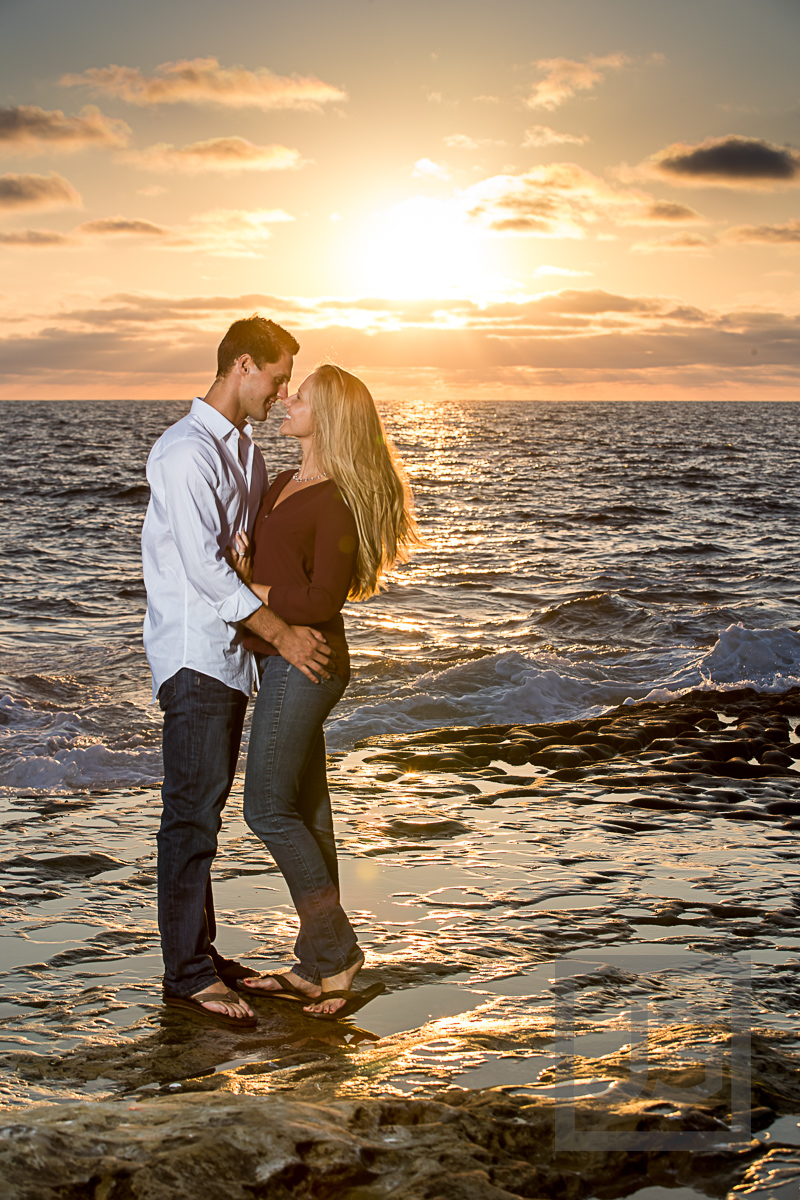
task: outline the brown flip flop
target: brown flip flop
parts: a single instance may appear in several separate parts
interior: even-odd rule
[[[207,1000],[217,1000],[237,1004],[241,1004],[241,997],[229,989],[224,992],[216,993],[199,992],[193,997],[180,997],[164,993],[163,1001],[166,1006],[188,1011],[194,1015],[230,1028],[251,1029],[257,1027],[257,1018],[248,1016],[237,1017],[209,1009],[196,997],[205,996]]]
[[[269,999],[288,1000],[294,1002],[301,1002],[305,1004],[317,1002],[321,997],[312,998],[305,992],[296,987],[286,976],[275,974],[266,973],[261,975],[250,976],[249,978],[264,979],[272,979],[279,984],[279,988],[265,989],[250,987],[242,980],[237,981],[236,987],[240,994]]]
[[[344,990],[333,990],[324,992],[314,1000],[308,1002],[314,1004],[337,998],[342,998],[346,1001],[335,1013],[315,1013],[307,1012],[306,1015],[319,1019],[330,1020],[340,1020],[349,1016],[358,1011],[368,1003],[386,990],[385,985],[380,981],[359,992]]]

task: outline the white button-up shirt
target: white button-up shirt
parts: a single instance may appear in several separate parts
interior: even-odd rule
[[[144,647],[152,671],[154,700],[162,684],[184,666],[210,676],[249,695],[256,677],[253,656],[241,646],[241,633],[236,624],[260,608],[260,600],[240,581],[224,557],[237,531],[245,530],[252,535],[255,518],[267,486],[267,472],[261,452],[252,441],[249,423],[241,432],[217,410],[197,397],[188,415],[165,431],[150,452],[146,471],[152,493],[142,532],[143,575],[149,601],[144,624]]]

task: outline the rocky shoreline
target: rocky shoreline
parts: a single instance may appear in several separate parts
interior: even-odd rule
[[[749,688],[725,692],[697,691],[666,703],[642,703],[620,707],[596,718],[537,725],[495,725],[472,729],[438,729],[408,737],[388,736],[358,742],[358,748],[379,750],[366,756],[364,761],[415,772],[483,772],[495,762],[538,768],[536,776],[509,777],[496,769],[492,773],[499,783],[523,785],[518,794],[536,800],[538,788],[546,796],[548,783],[577,784],[572,801],[588,803],[609,792],[637,792],[627,801],[633,808],[704,812],[734,820],[784,820],[800,817],[800,744],[791,719],[800,719],[800,689],[794,688],[777,696],[760,694]]]
[[[787,1055],[769,1038],[754,1037],[751,1050],[752,1111],[732,1113],[730,1075],[714,1097],[694,1102],[664,1100],[663,1088],[701,1089],[704,1068],[692,1063],[650,1064],[646,1088],[633,1087],[623,1056],[602,1069],[620,1074],[612,1096],[552,1099],[509,1088],[472,1091],[453,1089],[432,1099],[379,1096],[341,1099],[331,1085],[280,1092],[257,1092],[258,1076],[224,1073],[213,1088],[158,1098],[34,1107],[0,1124],[0,1171],[7,1200],[168,1200],[334,1197],[351,1200],[393,1197],[404,1200],[506,1200],[558,1195],[569,1200],[626,1196],[646,1187],[690,1187],[711,1197],[778,1197],[796,1190],[800,1177],[798,1060]],[[257,1087],[249,1092],[238,1088],[246,1080]]]
[[[384,978],[398,998],[461,990],[475,998],[445,1016],[384,1036],[344,1023],[321,1026],[286,1005],[259,1001],[259,1028],[248,1035],[221,1030],[154,1008],[129,1037],[93,1037],[58,1055],[25,1049],[3,1056],[4,1069],[18,1079],[97,1091],[100,1098],[0,1108],[0,1171],[4,1200],[121,1200],[285,1198],[456,1200],[557,1196],[572,1200],[629,1196],[646,1187],[688,1187],[711,1197],[788,1200],[800,1183],[800,1082],[798,1048],[800,960],[790,957],[800,923],[794,830],[800,827],[800,688],[777,695],[700,691],[667,703],[627,705],[586,721],[444,730],[366,740],[352,754],[331,756],[335,786],[350,789],[355,862],[374,863],[405,855],[407,886],[415,887],[414,870],[441,871],[485,838],[469,816],[495,817],[518,857],[559,852],[566,813],[620,861],[592,864],[588,849],[560,859],[584,908],[558,906],[566,885],[501,890],[464,885],[454,903],[430,890],[424,912],[453,911],[443,925],[422,921],[412,950],[404,950],[389,922],[363,979]],[[709,857],[724,862],[752,838],[773,849],[784,873],[771,904],[719,901],[691,880],[676,898],[636,908],[622,888],[625,865],[673,854],[718,819],[734,840],[709,843]],[[748,1026],[713,1008],[726,980],[736,989],[740,947],[771,972],[768,992],[756,977]],[[710,998],[704,1019],[681,1010],[682,971],[703,971],[704,952],[721,962],[702,984]],[[494,1087],[463,1087],[447,1072],[453,1063],[495,1063],[522,1082]],[[654,1014],[642,1044],[633,1044],[620,1007],[642,1003]],[[612,951],[626,940],[655,954],[638,968],[615,966]],[[671,951],[689,948],[688,967],[669,969]],[[412,866],[410,856],[428,847],[432,866]],[[566,955],[570,975],[549,971],[556,955]],[[46,963],[32,965],[31,977],[47,981]],[[34,1006],[34,989],[13,999]]]

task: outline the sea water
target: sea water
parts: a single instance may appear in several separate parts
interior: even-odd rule
[[[364,736],[455,724],[534,722],[597,714],[607,706],[646,697],[664,699],[698,685],[782,691],[800,679],[800,487],[799,403],[452,403],[411,400],[384,408],[384,417],[410,475],[424,547],[392,574],[386,592],[344,611],[354,666],[350,688],[328,723],[328,749],[345,749]],[[160,713],[153,707],[140,630],[146,602],[139,560],[139,534],[148,499],[144,465],[152,442],[188,408],[179,402],[0,402],[4,463],[0,592],[0,789],[61,791],[152,783],[160,779]],[[298,462],[296,443],[278,435],[275,413],[256,433],[272,474]]]
[[[796,831],[773,823],[720,821],[701,813],[648,813],[646,822],[619,821],[617,798],[576,806],[568,783],[530,800],[511,789],[486,808],[476,789],[498,790],[491,778],[389,772],[361,763],[358,739],[441,726],[586,717],[648,697],[665,701],[695,687],[780,692],[800,682],[798,404],[409,402],[383,411],[411,479],[424,545],[373,600],[346,606],[354,678],[327,729],[344,901],[374,969],[392,988],[359,1016],[388,1046],[385,1067],[365,1066],[365,1086],[429,1092],[448,1082],[471,1087],[534,1082],[564,1050],[555,1031],[565,978],[580,980],[574,1031],[600,1057],[631,1038],[624,1013],[647,1005],[661,1018],[694,1022],[679,1051],[691,1055],[725,1008],[737,962],[751,974],[754,1023],[797,1037],[796,979],[800,950],[792,902],[798,887]],[[192,1039],[163,1020],[155,898],[155,833],[159,816],[160,722],[140,641],[144,600],[138,542],[148,496],[144,470],[150,445],[188,406],[176,403],[7,402],[0,405],[5,452],[0,590],[0,984],[0,1102],[110,1094],[219,1071],[238,1053],[218,1030]],[[226,813],[214,874],[220,948],[267,970],[290,959],[297,923],[283,880],[242,820],[240,775]],[[255,1055],[292,1053],[310,1037],[288,1014],[261,1008]],[[272,474],[297,462],[297,445],[278,436],[276,415],[256,432]],[[398,841],[386,828],[410,817],[432,821],[432,837]],[[391,1036],[422,1027],[417,1050],[398,1049]],[[741,907],[745,918],[720,918],[718,905]],[[496,1054],[474,1038],[492,1026]],[[455,832],[437,835],[442,816]]]

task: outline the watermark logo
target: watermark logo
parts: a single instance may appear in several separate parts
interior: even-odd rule
[[[668,1120],[680,1121],[683,1106],[701,1105],[730,1096],[731,1127],[693,1130],[684,1129],[599,1130],[582,1126],[579,1099],[605,1093],[612,1085],[575,1076],[563,1078],[571,1057],[581,1055],[581,1035],[577,1032],[576,1001],[586,964],[567,959],[554,963],[555,1018],[560,1050],[568,1057],[559,1067],[555,1114],[555,1151],[629,1152],[696,1151],[748,1143],[751,1139],[750,1021],[751,1005],[750,963],[745,960],[704,956],[700,962],[687,960],[687,955],[652,955],[632,953],[614,963],[636,977],[639,1004],[624,1009],[625,1023],[622,1027],[629,1050],[627,1077],[614,1081],[615,1105],[640,1098],[648,1101],[643,1116],[661,1114]],[[653,1048],[657,1031],[683,1024],[694,1028],[711,1026],[720,1033],[705,1041],[692,1036],[684,1057],[705,1070],[701,1081],[693,1071],[691,1084],[681,1088],[666,1083],[659,1075],[675,1074]],[[713,1011],[699,1000],[671,997],[667,1003],[663,986],[653,985],[650,995],[640,993],[651,978],[671,971],[684,972],[708,971],[714,983]]]

